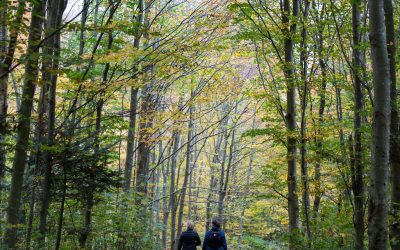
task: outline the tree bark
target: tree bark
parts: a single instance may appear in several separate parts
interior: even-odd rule
[[[134,152],[135,134],[136,124],[136,120],[137,116],[136,116],[138,104],[138,93],[139,91],[137,87],[132,86],[131,89],[130,105],[129,118],[129,124],[127,141],[126,158],[124,176],[124,192],[127,193],[129,192],[131,185]],[[144,23],[145,13],[145,0],[140,0],[139,2],[138,9],[139,13],[136,18],[136,21],[139,26],[135,36],[134,43],[135,48],[139,49],[140,45],[140,41],[142,36],[142,32],[140,31],[141,27]],[[136,67],[133,68],[136,70]]]
[[[188,182],[190,174],[191,160],[192,156],[192,152],[193,142],[192,144],[193,130],[194,125],[193,118],[193,109],[192,104],[189,108],[189,113],[188,132],[187,137],[186,158],[186,164],[185,168],[183,184],[182,185],[182,189],[179,202],[178,221],[178,227],[176,237],[179,238],[182,232],[183,211],[184,211],[186,193],[187,189]],[[192,91],[190,99],[191,97],[191,100],[194,96]]]
[[[218,201],[217,214],[218,218],[221,222],[222,224],[223,218],[223,202],[224,196],[223,192],[224,186],[224,181],[226,172],[225,168],[226,164],[227,152],[229,135],[227,131],[224,134],[223,138],[224,138],[222,149],[222,156],[220,160],[219,178],[218,183],[219,187],[218,188]]]
[[[214,188],[216,184],[215,171],[215,167],[219,164],[221,164],[223,155],[222,154],[222,141],[224,137],[226,132],[225,130],[229,120],[228,111],[229,107],[227,103],[222,106],[221,114],[221,118],[219,130],[217,140],[214,149],[214,154],[212,159],[210,181],[209,188],[206,205],[206,218],[205,227],[207,232],[210,228],[210,225],[212,205],[213,192],[215,192]]]
[[[2,66],[4,63],[5,55],[8,49],[6,43],[8,36],[8,31],[7,27],[8,19],[7,15],[8,13],[8,2],[0,3],[0,192],[2,189],[3,181],[5,174],[6,169],[5,162],[6,158],[5,145],[5,137],[7,129],[7,120],[6,122],[8,104],[7,99],[8,85],[8,74],[5,73],[8,71],[8,66]],[[3,74],[6,74],[7,76],[3,76]]]
[[[45,35],[51,37],[45,42],[44,49],[43,72],[44,89],[45,93],[42,101],[44,106],[43,108],[46,113],[47,111],[47,128],[48,132],[45,140],[45,144],[50,147],[54,145],[55,127],[56,90],[58,72],[53,72],[58,70],[60,51],[60,31],[50,36],[61,24],[62,20],[62,16],[67,4],[66,0],[51,0],[49,3],[46,24],[46,28]],[[44,177],[42,184],[41,204],[40,213],[39,231],[41,235],[40,240],[41,244],[44,243],[46,232],[47,218],[50,201],[50,188],[52,165],[52,154],[48,150],[41,153],[39,148],[38,153],[38,157],[43,158],[36,161],[40,163],[38,167],[43,168],[41,173]]]
[[[362,87],[362,70],[363,66],[362,59],[362,54],[360,50],[361,35],[360,32],[360,13],[361,1],[354,1],[352,5],[352,16],[353,38],[353,46],[352,69],[354,84],[355,97],[354,124],[354,176],[352,186],[354,198],[354,224],[356,240],[356,249],[364,249],[364,192],[363,177],[364,169],[362,161],[362,154],[363,150],[362,145],[362,113],[364,105],[363,100],[364,99]]]
[[[162,194],[164,198],[163,201],[163,222],[164,228],[162,231],[162,245],[163,249],[167,249],[167,233],[169,214],[169,203],[167,202],[171,202],[167,199],[167,185],[169,173],[169,165],[170,167],[169,160],[167,164],[162,163],[163,184],[162,190]],[[167,151],[167,155],[170,155],[172,146],[172,144],[170,144]],[[162,146],[161,141],[159,147],[161,148]]]
[[[400,249],[400,153],[400,146],[399,123],[397,100],[398,93],[396,83],[396,44],[394,24],[393,7],[392,0],[384,0],[385,18],[387,46],[390,68],[390,78],[391,82],[390,86],[391,100],[391,120],[390,131],[391,135],[390,140],[390,153],[391,175],[391,205],[390,212],[391,216],[390,227],[390,242],[393,249]]]
[[[44,121],[46,109],[47,100],[46,95],[45,84],[40,91],[38,107],[38,113],[37,124],[35,128],[34,136],[34,140],[35,148],[36,153],[30,156],[35,164],[34,170],[32,175],[31,190],[30,205],[28,219],[26,238],[26,243],[25,243],[27,250],[31,249],[30,248],[33,226],[34,215],[34,210],[36,202],[36,193],[39,182],[37,177],[42,176],[41,169],[43,166],[43,159],[41,150],[40,145],[44,142],[45,130],[45,121]],[[40,237],[39,241],[42,239]]]
[[[129,116],[129,125],[127,143],[127,151],[125,164],[124,179],[124,192],[127,193],[130,191],[131,185],[132,173],[133,165],[134,151],[135,135],[136,121],[136,117],[138,102],[137,98],[138,94],[138,89],[134,87],[131,87],[130,107]]]
[[[82,248],[86,248],[88,238],[91,231],[92,215],[91,211],[94,205],[94,195],[92,192],[88,192],[90,193],[87,193],[85,199],[86,199],[85,204],[83,215],[84,218],[83,223],[82,229],[80,233],[79,242],[80,247]],[[91,178],[93,177],[88,177]]]
[[[30,120],[32,112],[33,101],[38,73],[38,64],[39,56],[36,51],[36,47],[41,38],[45,1],[36,1],[33,5],[30,30],[29,31],[27,54],[28,58],[26,62],[21,107],[19,114],[17,133],[17,139],[13,164],[13,168],[10,193],[7,208],[7,228],[4,235],[4,244],[10,249],[15,249],[17,241],[17,225],[19,221],[19,216],[21,196],[26,161],[30,130]]]
[[[369,224],[368,228],[369,244],[369,249],[376,249],[383,250],[388,248],[388,229],[387,214],[388,210],[387,197],[387,185],[388,179],[389,157],[390,123],[390,68],[387,47],[383,0],[369,0],[370,32],[371,56],[373,73],[374,93],[373,125],[372,152],[371,180],[369,204]]]
[[[149,131],[152,126],[153,122],[155,105],[153,95],[152,93],[153,89],[153,83],[150,83],[143,87],[142,91],[141,114],[141,120],[139,124],[139,133],[137,153],[138,157],[138,165],[136,175],[136,191],[140,194],[144,196],[147,194],[148,188],[148,177],[150,157],[151,141],[151,132]]]
[[[319,96],[320,100],[318,114],[318,125],[316,143],[316,150],[317,158],[315,166],[314,174],[315,182],[315,195],[313,207],[313,218],[315,219],[317,218],[322,196],[321,183],[321,159],[323,156],[323,140],[322,129],[324,118],[325,107],[326,101],[326,94],[325,94],[327,82],[326,75],[327,68],[326,65],[326,61],[323,54],[324,42],[323,24],[322,19],[322,13],[319,19],[318,36],[319,36],[318,43],[318,57],[319,65],[321,69],[321,83]],[[322,8],[325,9],[325,4]]]
[[[301,34],[302,40],[300,45],[301,49],[300,55],[301,73],[302,83],[303,85],[301,93],[301,120],[300,139],[301,143],[300,147],[301,161],[301,170],[303,190],[302,195],[302,202],[304,213],[304,220],[306,227],[306,231],[309,242],[311,245],[310,214],[310,209],[309,186],[308,175],[307,152],[307,140],[306,136],[307,128],[307,122],[306,111],[308,103],[307,104],[308,91],[309,93],[307,75],[308,67],[307,58],[308,60],[307,41],[307,28],[306,28],[309,11],[309,7],[310,3],[306,0],[304,3],[304,7],[302,11],[302,21],[303,25]]]
[[[194,200],[195,190],[197,183],[196,179],[197,177],[197,161],[199,153],[198,152],[197,144],[195,142],[193,146],[192,161],[192,167],[190,172],[189,189],[189,196],[188,213],[189,220],[195,221],[198,219],[193,215],[195,215],[196,205]],[[196,133],[196,127],[193,123],[192,134],[195,135]],[[192,112],[194,112],[194,107],[192,107]]]
[[[223,166],[221,166],[220,185],[219,195],[218,208],[218,216],[221,220],[222,226],[225,230],[226,221],[228,221],[224,215],[225,204],[224,203],[226,195],[228,190],[228,186],[230,178],[231,170],[233,163],[236,153],[236,140],[235,142],[236,136],[236,126],[237,122],[233,122],[232,124],[231,135],[231,139],[229,147],[229,154],[226,172]],[[222,158],[224,163],[226,160],[226,156]],[[237,106],[236,105],[235,111],[237,110]],[[226,146],[227,148],[227,142],[226,144],[225,148]],[[226,148],[223,149],[226,151]]]
[[[294,77],[295,77],[294,56],[294,46],[293,35],[295,34],[297,27],[296,22],[290,22],[291,19],[298,16],[299,6],[298,0],[293,0],[293,13],[291,16],[291,7],[290,0],[283,0],[283,6],[282,21],[284,26],[283,33],[285,37],[284,42],[284,54],[285,56],[284,71],[287,87],[287,100],[286,121],[286,125],[288,134],[287,139],[287,154],[288,174],[287,178],[288,184],[288,204],[289,226],[289,231],[291,235],[289,245],[289,249],[293,249],[296,248],[295,243],[295,235],[299,229],[299,209],[297,189],[296,158],[297,153],[296,124],[296,85]]]
[[[65,169],[64,168],[63,173],[64,176],[63,181],[62,194],[59,211],[58,224],[57,230],[56,241],[55,250],[59,250],[61,245],[62,229],[63,223],[63,219],[65,203],[67,188],[67,174]]]
[[[180,138],[180,132],[178,131],[174,131],[173,134],[173,147],[171,163],[170,176],[170,187],[169,191],[170,193],[170,197],[169,208],[171,216],[171,221],[170,242],[171,240],[170,249],[174,249],[176,242],[176,237],[175,239],[176,233],[176,211],[177,207],[176,202],[177,204],[176,197],[176,192],[175,194],[176,189],[175,185],[176,181],[176,170],[178,159],[178,153]]]
[[[91,0],[83,0],[83,4],[80,23],[81,25],[80,30],[79,49],[79,53],[78,51],[79,56],[82,56],[84,54],[85,44],[85,38],[86,24],[88,13],[89,8]]]
[[[0,50],[4,56],[0,56],[0,192],[2,188],[6,167],[5,137],[7,132],[7,124],[8,96],[8,78],[14,57],[16,47],[17,43],[17,38],[19,34],[23,15],[25,12],[25,8],[26,4],[25,0],[19,0],[17,10],[15,14],[15,19],[12,20],[13,24],[10,26],[10,30],[7,30],[7,24],[9,21],[7,17],[8,13],[8,1],[6,2],[3,10],[0,14],[0,22],[1,27],[0,34],[0,39],[3,43],[9,39],[9,42],[5,45],[1,45]]]

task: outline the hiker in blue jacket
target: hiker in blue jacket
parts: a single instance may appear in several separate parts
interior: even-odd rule
[[[202,250],[227,250],[227,246],[225,234],[220,228],[220,223],[218,219],[213,219],[212,222],[212,228],[210,231],[206,232],[203,244]]]

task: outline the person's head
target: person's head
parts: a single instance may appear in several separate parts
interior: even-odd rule
[[[194,223],[191,221],[187,221],[186,226],[187,226],[187,230],[193,230],[194,228]]]
[[[215,218],[212,220],[212,226],[215,227],[220,228],[221,224],[219,219]]]

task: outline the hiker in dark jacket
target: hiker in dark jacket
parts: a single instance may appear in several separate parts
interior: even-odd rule
[[[202,250],[227,250],[227,246],[225,234],[220,228],[220,224],[219,220],[213,218],[212,223],[212,228],[210,231],[206,232],[203,244],[203,246]]]
[[[178,248],[178,250],[195,250],[198,248],[196,247],[201,245],[201,241],[199,236],[197,232],[194,230],[194,226],[193,222],[189,221],[187,223],[187,231],[183,232],[182,233],[179,239]]]

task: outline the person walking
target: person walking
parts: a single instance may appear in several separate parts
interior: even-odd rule
[[[212,222],[212,227],[210,231],[206,232],[203,244],[203,246],[202,250],[227,250],[227,244],[225,234],[220,228],[221,223],[220,223],[218,219],[213,219]]]
[[[178,246],[178,250],[196,250],[198,245],[199,247],[201,244],[201,240],[198,234],[194,229],[194,223],[190,221],[189,221],[186,223],[187,227],[187,231],[183,232],[182,233],[180,236]]]

